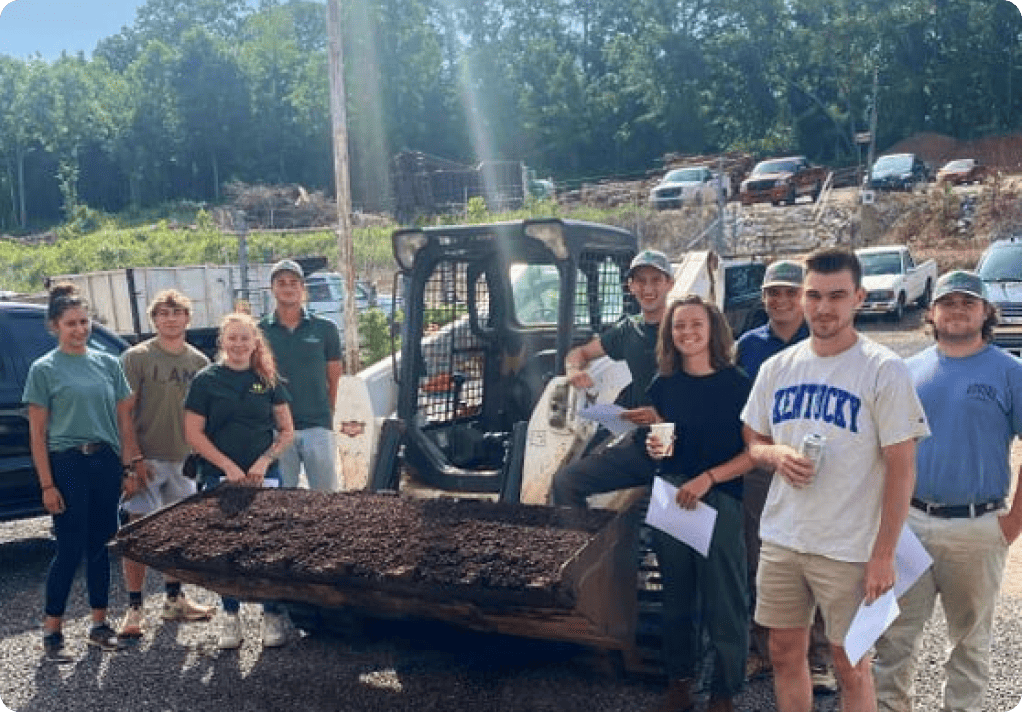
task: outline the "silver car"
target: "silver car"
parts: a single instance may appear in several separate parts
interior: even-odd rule
[[[686,205],[697,205],[716,203],[718,190],[721,186],[721,180],[706,166],[691,166],[672,170],[667,173],[659,184],[650,191],[649,202],[654,209],[680,208]]]

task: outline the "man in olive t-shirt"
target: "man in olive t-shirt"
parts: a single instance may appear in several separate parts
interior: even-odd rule
[[[190,450],[183,433],[183,402],[189,386],[195,374],[209,363],[207,357],[184,340],[190,317],[190,299],[175,290],[164,290],[157,294],[149,308],[149,315],[156,331],[156,336],[129,349],[122,356],[124,372],[133,393],[133,421],[143,462],[138,471],[143,480],[138,491],[122,505],[133,521],[195,493],[195,483],[182,474],[182,465]],[[125,583],[129,596],[129,608],[119,634],[127,639],[142,636],[144,622],[142,593],[146,572],[145,564],[124,558],[123,563]],[[181,583],[172,577],[165,575],[166,601],[161,615],[164,620],[190,621],[210,619],[213,608],[192,603],[181,590]]]

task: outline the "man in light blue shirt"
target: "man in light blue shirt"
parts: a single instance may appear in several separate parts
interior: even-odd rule
[[[953,271],[939,278],[927,318],[937,343],[907,361],[933,434],[917,447],[917,480],[907,523],[934,559],[933,565],[899,601],[902,613],[878,643],[875,671],[879,708],[891,712],[912,712],[913,664],[919,651],[923,627],[930,618],[938,594],[945,614],[952,649],[946,664],[943,711],[950,712],[981,712],[988,681],[993,618],[1009,546],[1022,530],[1022,497],[1016,492],[1006,513],[1006,499],[1011,489],[1010,448],[1013,439],[1022,433],[1022,362],[989,343],[997,320],[996,310],[986,299],[982,281],[973,273]]]

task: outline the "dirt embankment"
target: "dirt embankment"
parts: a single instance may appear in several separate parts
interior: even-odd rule
[[[888,149],[883,153],[916,153],[928,164],[936,169],[951,160],[963,158],[973,158],[994,170],[1007,174],[1022,172],[1022,134],[1011,134],[999,136],[991,136],[973,140],[962,140],[936,133],[920,133],[903,140]]]

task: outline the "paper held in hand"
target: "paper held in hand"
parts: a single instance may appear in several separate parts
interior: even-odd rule
[[[625,409],[618,405],[610,403],[598,403],[577,411],[580,417],[595,421],[616,436],[627,433],[636,427],[633,423],[624,419],[620,415]]]
[[[905,525],[899,538],[895,553],[895,584],[892,589],[868,606],[864,603],[860,604],[859,608],[845,637],[844,646],[849,659],[854,665],[865,655],[901,612],[896,599],[906,592],[925,572],[932,565],[933,560],[913,532]]]
[[[707,557],[718,512],[708,505],[700,501],[694,510],[685,509],[676,504],[677,488],[660,477],[655,477],[650,502],[645,520],[648,525],[666,533],[687,544],[705,557]]]

